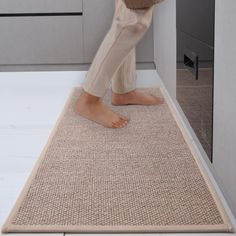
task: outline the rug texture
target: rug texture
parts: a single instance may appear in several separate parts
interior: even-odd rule
[[[104,232],[232,232],[232,227],[217,195],[203,169],[192,154],[170,109],[168,104],[143,106],[139,105],[117,106],[110,105],[112,91],[108,90],[103,100],[110,108],[119,113],[130,117],[130,122],[126,127],[119,129],[106,128],[91,121],[77,115],[75,111],[75,105],[81,91],[81,87],[74,87],[71,92],[43,150],[14,206],[2,228],[2,233],[54,232],[63,233]],[[160,88],[143,88],[138,90],[160,96],[163,96]]]

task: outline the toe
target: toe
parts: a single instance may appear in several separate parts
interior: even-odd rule
[[[112,127],[117,128],[121,127],[120,126],[120,124],[119,120],[117,121],[113,121],[112,123]]]
[[[119,128],[117,124],[112,123],[111,127],[114,128]]]
[[[125,116],[123,116],[120,117],[122,120],[129,121],[129,118]]]
[[[158,104],[162,104],[164,101],[165,100],[161,97],[159,97],[152,95],[154,99],[154,102]]]
[[[121,124],[122,126],[123,127],[127,125],[128,123],[128,121],[127,120],[123,120]]]
[[[120,129],[121,128],[124,126],[125,122],[124,120],[120,120],[118,126],[119,124]]]
[[[128,121],[120,119],[118,120],[120,121],[114,122],[114,127],[116,128],[120,128],[124,127],[127,123]]]

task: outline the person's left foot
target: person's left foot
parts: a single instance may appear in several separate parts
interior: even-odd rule
[[[127,93],[121,94],[119,94],[112,92],[112,105],[133,105],[159,105],[163,103],[164,101],[164,99],[160,97],[156,97],[156,96],[150,94],[146,94],[136,90],[134,90],[132,91]]]

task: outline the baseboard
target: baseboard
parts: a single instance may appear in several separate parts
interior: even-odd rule
[[[45,64],[25,65],[0,65],[0,72],[17,72],[36,71],[88,71],[91,65],[91,63],[85,63],[81,64]],[[138,70],[145,70],[156,69],[154,62],[137,62],[136,66]]]
[[[221,206],[221,211],[225,216],[226,217],[230,219],[232,225],[236,230],[236,220],[219,186],[210,170],[205,161],[205,160],[200,151],[185,123],[176,105],[165,86],[161,79],[160,80],[160,89],[177,123],[183,135],[185,140],[189,147],[198,165],[201,166],[204,171],[203,175],[204,175],[206,181],[212,184],[214,188],[214,194],[215,200],[219,202]],[[233,230],[233,235],[236,235],[236,234]]]

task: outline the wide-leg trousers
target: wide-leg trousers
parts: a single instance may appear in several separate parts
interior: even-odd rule
[[[136,87],[136,80],[137,76],[136,71],[136,46],[148,30],[152,20],[153,10],[153,6],[145,9],[131,9],[127,8],[123,0],[115,0],[115,9],[113,19],[109,30],[101,44],[83,81],[82,88],[87,92],[95,96],[100,97],[104,96],[111,83],[112,91],[116,93],[126,93],[135,89]]]

